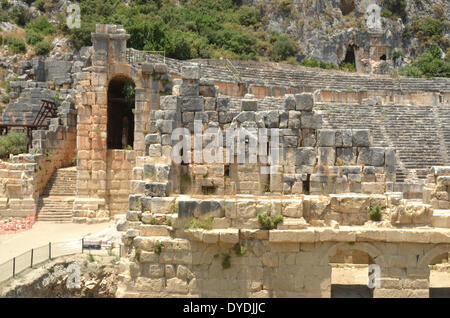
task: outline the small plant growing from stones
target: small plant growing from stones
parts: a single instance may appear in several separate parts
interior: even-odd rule
[[[276,228],[276,227],[278,224],[283,222],[283,217],[282,215],[270,216],[266,213],[260,213],[262,214],[258,214],[258,221],[262,229],[270,230]]]
[[[151,216],[149,224],[151,225],[155,225],[156,224],[156,220],[153,216],[152,218]]]
[[[247,247],[244,246],[239,243],[236,243],[233,247],[233,251],[237,254],[235,255],[241,256],[245,255],[247,251]]]
[[[270,192],[270,185],[266,183],[265,183],[263,184],[262,185],[262,189],[263,193]]]
[[[371,205],[369,209],[369,215],[371,220],[374,221],[381,221],[382,211],[381,213],[381,208],[379,204],[374,204],[376,205]]]
[[[231,257],[232,256],[228,253],[223,253],[222,256],[222,268],[225,269],[230,268],[231,266],[231,261],[230,263]]]
[[[212,224],[213,218],[206,218],[202,219],[194,218],[186,225],[185,229],[189,230],[190,229],[195,229],[200,228],[208,230],[212,228]]]
[[[140,260],[140,258],[142,253],[142,249],[138,247],[138,248],[135,249],[135,260],[139,262]]]
[[[94,256],[91,254],[89,254],[87,258],[88,262],[94,262],[95,260]]]
[[[160,255],[162,251],[163,244],[159,241],[156,241],[154,245],[154,250],[155,254]]]
[[[168,218],[167,221],[166,220],[168,226],[172,226],[172,218]]]
[[[174,214],[178,214],[178,206],[176,201],[174,200],[170,203],[169,208],[169,213]]]

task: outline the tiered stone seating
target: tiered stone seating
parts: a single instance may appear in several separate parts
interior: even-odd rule
[[[378,106],[356,105],[332,105],[321,104],[314,106],[323,112],[324,128],[370,128],[374,138],[374,146],[390,146],[395,147],[399,158],[406,169],[415,169],[418,176],[424,178],[429,168],[434,165],[438,166],[449,164],[444,154],[447,150],[440,147],[438,125],[433,114],[432,106]],[[445,111],[443,106],[440,110],[442,125],[449,127],[450,119],[450,111]],[[447,129],[443,129],[446,145],[450,144],[450,134]],[[399,181],[403,181],[404,173],[400,170]]]

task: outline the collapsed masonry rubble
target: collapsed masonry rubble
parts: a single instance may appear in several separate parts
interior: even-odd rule
[[[381,131],[348,124],[344,119],[338,127],[323,110],[322,98],[333,98],[322,92],[286,90],[270,97],[253,87],[253,91],[240,90],[238,94],[224,94],[224,85],[209,76],[204,66],[188,63],[180,65],[176,75],[170,65],[152,61],[126,47],[128,36],[120,25],[97,25],[89,52],[89,61],[70,76],[72,87],[59,87],[67,109],[60,118],[52,119],[49,131],[35,131],[32,149],[40,154],[12,156],[11,162],[2,162],[4,190],[1,194],[5,214],[15,214],[15,202],[29,205],[26,211],[30,214],[55,169],[69,165],[76,152],[76,192],[71,209],[73,222],[86,223],[106,221],[114,216],[127,214],[118,225],[128,252],[119,276],[118,296],[247,297],[330,297],[331,260],[355,253],[363,253],[368,262],[381,267],[381,285],[374,290],[374,297],[429,297],[429,265],[448,256],[450,251],[449,168],[424,166],[430,174],[411,200],[411,189],[397,186],[398,168],[407,169],[393,142],[380,143]],[[382,100],[373,103],[354,100],[361,107],[389,106]],[[134,103],[126,93],[131,84],[134,88]],[[360,115],[355,121],[373,120]],[[435,107],[447,103],[437,98]],[[423,188],[423,200],[416,200]],[[16,99],[25,98],[25,90]],[[370,86],[370,78],[363,85]]]

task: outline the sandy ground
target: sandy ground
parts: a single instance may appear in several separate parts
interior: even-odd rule
[[[6,234],[0,235],[0,264],[33,248],[39,247],[49,243],[50,242],[62,242],[81,238],[86,235],[96,233],[106,229],[115,223],[112,221],[107,223],[91,224],[60,223],[44,222],[38,222],[29,230],[13,234]]]

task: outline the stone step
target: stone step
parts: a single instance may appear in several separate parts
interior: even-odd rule
[[[432,226],[442,228],[450,228],[450,210],[433,210],[432,221]]]

